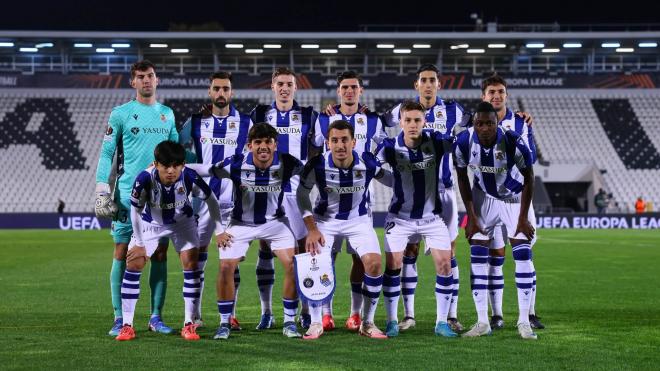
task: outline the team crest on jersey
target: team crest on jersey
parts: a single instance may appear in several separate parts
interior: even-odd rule
[[[165,115],[163,113],[162,115],[161,113],[160,118],[162,122],[166,122],[166,120],[167,120]]]
[[[355,173],[355,177],[358,178],[362,178],[363,174],[362,176],[362,171],[358,170]]]
[[[113,130],[111,126],[109,125],[106,131],[106,135],[111,135],[113,132]]]
[[[503,160],[504,158],[504,153],[500,151],[496,151],[498,152],[495,152],[495,158],[498,160]]]
[[[271,175],[273,179],[279,179],[279,173],[276,169],[275,171],[273,171]]]
[[[292,114],[291,119],[293,121],[297,121],[299,120],[299,116],[296,114]]]
[[[362,117],[361,117],[357,119],[357,123],[361,125],[364,125],[364,121]]]
[[[229,122],[228,126],[230,130],[231,129],[236,129],[236,123],[234,122]]]
[[[132,126],[131,131],[134,135],[137,135],[139,133],[140,129],[137,127],[133,127]]]
[[[184,188],[183,187],[179,187],[177,190],[178,194],[184,194],[185,192]]]
[[[437,111],[435,115],[436,118],[441,118],[442,116],[442,111]]]

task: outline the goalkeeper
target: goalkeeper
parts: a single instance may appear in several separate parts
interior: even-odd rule
[[[114,256],[110,277],[111,294],[115,320],[109,335],[117,336],[122,326],[121,289],[126,263],[127,248],[132,234],[132,228],[130,216],[130,195],[136,176],[154,161],[154,150],[157,144],[165,140],[178,141],[173,111],[169,108],[157,102],[155,94],[158,83],[154,64],[146,60],[132,64],[130,84],[136,91],[136,98],[112,110],[102,145],[96,175],[96,195],[95,212],[98,217],[112,218],[112,227],[111,234],[115,243]],[[165,334],[173,333],[172,329],[164,324],[160,316],[165,297],[167,282],[166,256],[168,239],[160,240],[158,248],[152,256],[149,281],[151,290],[151,317],[149,323],[149,330]],[[111,173],[116,173],[116,181],[110,182]]]

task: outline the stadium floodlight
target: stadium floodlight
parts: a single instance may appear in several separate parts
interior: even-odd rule
[[[225,48],[232,49],[241,49],[245,46],[243,44],[239,44],[227,43],[229,44],[225,44]]]
[[[582,44],[580,43],[564,43],[563,46],[565,48],[581,48],[582,46]]]
[[[189,49],[185,48],[174,48],[170,50],[171,53],[180,54],[182,54],[189,53]]]
[[[338,50],[336,49],[320,49],[320,53],[323,54],[337,54],[338,52]]]
[[[77,48],[90,48],[94,46],[90,43],[74,43],[74,47]]]
[[[545,47],[545,44],[543,43],[527,43],[526,46],[526,48],[534,49],[535,48],[537,49],[541,49]]]
[[[130,44],[126,43],[113,43],[111,46],[114,48],[130,48]]]
[[[319,45],[317,44],[301,44],[301,48],[304,49],[318,49],[319,47]]]
[[[473,49],[467,49],[467,53],[470,54],[480,54],[485,53],[485,49],[475,48],[471,48]]]
[[[38,50],[38,48],[34,47],[22,47],[18,50],[20,50],[20,52],[37,52]]]
[[[639,47],[644,48],[653,48],[657,47],[657,43],[655,42],[640,42],[638,45]]]
[[[55,45],[52,43],[49,42],[45,43],[40,43],[35,45],[36,48],[41,48],[52,47]]]
[[[380,49],[391,49],[395,48],[395,45],[393,44],[377,44],[377,46],[376,47]]]
[[[431,45],[429,44],[413,44],[413,48],[418,49],[430,49],[431,47]]]
[[[634,52],[634,48],[631,48],[621,47],[616,49],[616,52],[623,53],[629,53]]]
[[[153,43],[149,45],[151,46],[149,47],[154,48],[167,48],[168,46],[168,44],[158,43]]]
[[[542,53],[556,53],[560,52],[560,49],[558,48],[543,48],[542,51]]]
[[[264,44],[263,47],[265,49],[281,49],[282,47],[282,45],[280,44]]]
[[[411,49],[408,49],[403,48],[399,49],[393,49],[393,53],[396,54],[409,54],[411,53]]]
[[[454,45],[450,46],[451,51],[452,50],[461,49],[465,49],[469,48],[469,45],[467,44],[461,44],[457,45]]]
[[[620,43],[616,42],[609,42],[607,43],[603,43],[602,42],[601,47],[606,48],[618,48],[620,47]]]
[[[96,48],[96,52],[99,53],[114,53],[115,51],[115,49],[113,48]]]
[[[492,48],[497,49],[506,48],[506,44],[488,44],[488,48]]]
[[[245,53],[248,54],[261,54],[263,53],[263,49],[245,49]]]
[[[14,45],[14,43],[12,42],[0,42],[0,47],[13,47]]]
[[[357,45],[355,44],[339,44],[338,47],[340,49],[353,49],[357,48]]]

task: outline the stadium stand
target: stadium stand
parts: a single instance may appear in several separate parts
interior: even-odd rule
[[[4,134],[0,139],[0,159],[7,167],[8,174],[21,181],[4,181],[0,191],[0,209],[6,212],[51,212],[55,210],[58,197],[66,201],[68,212],[90,212],[93,207],[94,176],[102,138],[111,108],[130,100],[134,92],[130,90],[70,89],[0,89],[0,119]],[[660,201],[660,169],[657,150],[660,146],[660,126],[656,120],[660,115],[660,91],[606,90],[567,90],[518,90],[514,99],[509,99],[510,107],[515,110],[522,106],[534,115],[536,140],[550,164],[571,163],[591,163],[603,170],[606,189],[612,193],[624,211],[630,209],[638,195],[654,202]],[[209,99],[203,89],[191,90],[159,90],[159,99],[174,109],[180,123]],[[412,90],[374,90],[366,90],[363,102],[380,113],[405,98],[414,98]],[[273,94],[268,90],[237,90],[234,103],[246,113],[255,103],[270,104]],[[637,135],[643,131],[647,137],[643,143],[633,135],[622,151],[615,148],[606,131],[610,128],[618,133],[622,125],[634,125]],[[336,99],[334,90],[298,90],[297,97],[300,104],[318,107],[323,103]],[[468,112],[478,101],[479,90],[442,91],[442,98],[458,100]],[[375,182],[372,197],[375,211],[386,211],[392,191]],[[632,136],[626,129],[620,135]],[[605,107],[599,117],[600,103]],[[643,153],[642,148],[653,148]]]

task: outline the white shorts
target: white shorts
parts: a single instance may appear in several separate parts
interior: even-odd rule
[[[458,207],[457,203],[456,194],[454,188],[444,188],[439,191],[439,197],[441,201],[442,208],[442,212],[441,216],[444,222],[447,227],[449,235],[451,241],[453,241],[457,238],[458,234]]]
[[[325,247],[337,252],[341,251],[342,242],[346,239],[348,241],[347,248],[347,252],[353,254],[357,254],[361,257],[366,254],[373,253],[380,255],[380,247],[377,235],[374,229],[372,219],[367,215],[347,220],[339,220],[335,219],[321,220],[317,221],[317,225],[320,231],[324,236],[326,243]]]
[[[517,239],[526,240],[527,238],[521,233],[514,235],[517,228],[517,223],[520,212],[520,202],[508,202],[490,197],[478,188],[474,188],[473,193],[474,207],[477,214],[479,224],[487,235],[485,236],[480,233],[474,234],[473,239],[482,240],[493,240],[490,248],[498,248],[503,247],[505,242],[509,239]],[[533,211],[531,206],[527,217],[531,224],[535,227],[535,220]],[[497,233],[496,229],[501,229]]]
[[[306,237],[307,231],[301,214],[297,204],[295,193],[293,194],[285,193],[283,200],[283,206],[285,214],[289,221],[290,228],[294,236],[296,241],[300,240]]]
[[[414,243],[424,240],[427,249],[451,250],[451,242],[447,228],[441,217],[437,216],[425,219],[411,220],[405,220],[389,213],[385,220],[385,252],[401,252],[405,250],[407,244]]]
[[[263,240],[267,242],[272,250],[278,250],[291,248],[295,247],[296,241],[290,229],[287,217],[272,220],[260,225],[249,225],[232,220],[226,230],[227,233],[231,234],[233,237],[230,247],[223,249],[219,247],[219,259],[239,259],[245,257],[247,251],[250,245],[253,240]]]
[[[503,225],[498,225],[494,230],[493,237],[490,243],[489,249],[499,249],[504,248],[509,239],[503,236],[507,236],[507,228]],[[530,210],[528,218],[532,226],[536,227],[536,221],[535,214],[533,211],[532,205],[530,205]],[[533,238],[530,244],[533,246],[537,240],[537,234],[535,233]]]
[[[134,234],[131,238],[128,248],[129,250],[141,244],[145,247],[147,256],[151,257],[157,248],[159,243],[159,239],[168,238],[172,240],[175,250],[179,253],[191,249],[199,247],[199,240],[196,225],[193,217],[188,219],[178,220],[176,224],[162,226],[144,222],[139,223],[142,229],[142,241],[137,241]]]
[[[197,229],[199,236],[200,246],[208,246],[213,236],[215,227],[215,223],[212,219],[208,210],[208,206],[206,202],[201,202],[196,213],[198,216],[197,225]],[[228,226],[231,216],[231,212],[233,208],[233,204],[229,203],[225,203],[220,205],[219,203],[221,215],[221,223],[224,229]],[[220,233],[223,231],[218,231],[216,232]]]

